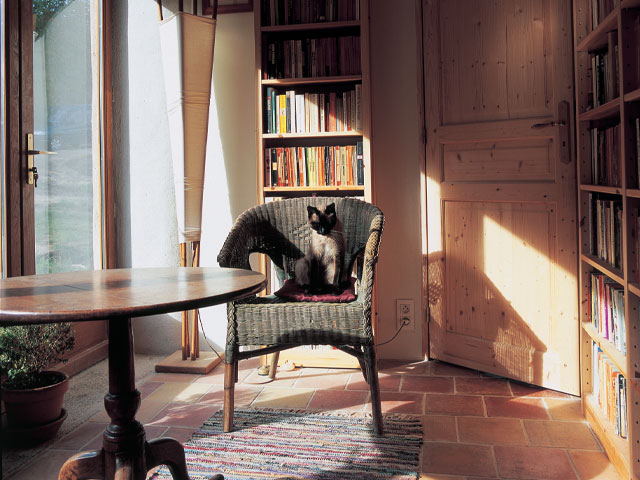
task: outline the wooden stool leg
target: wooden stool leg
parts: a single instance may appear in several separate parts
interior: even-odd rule
[[[58,480],[74,480],[97,479],[104,479],[104,459],[102,451],[90,451],[77,454],[68,459],[63,465],[58,474]]]
[[[366,369],[365,380],[368,377],[370,387],[371,397],[372,411],[374,423],[374,430],[377,435],[383,435],[383,421],[381,407],[381,402],[375,350],[375,346],[370,346],[368,347],[364,347],[364,361],[366,365]]]
[[[238,362],[235,361],[230,363],[225,363],[224,384],[224,394],[223,417],[223,432],[229,432],[233,430],[234,393],[235,384],[237,376]]]
[[[269,377],[272,381],[274,379],[276,374],[279,357],[280,352],[276,352],[272,354],[270,367],[269,372]]]

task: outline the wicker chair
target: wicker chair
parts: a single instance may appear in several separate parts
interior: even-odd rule
[[[233,430],[234,386],[238,378],[238,361],[268,353],[274,353],[269,374],[274,379],[279,351],[302,345],[331,345],[357,358],[364,376],[370,387],[375,432],[382,435],[383,429],[376,358],[371,318],[373,284],[379,244],[385,218],[378,208],[361,200],[350,198],[314,198],[310,197],[275,201],[254,207],[240,215],[228,236],[218,257],[219,266],[250,269],[249,255],[255,251],[269,255],[280,278],[293,278],[296,259],[303,257],[310,240],[311,230],[308,224],[307,205],[323,207],[331,202],[335,203],[338,220],[342,221],[346,243],[345,266],[352,272],[355,263],[358,280],[356,301],[347,303],[297,302],[286,301],[272,295],[228,303],[227,310],[228,321],[225,360],[224,401],[224,432]],[[240,352],[240,346],[263,346],[258,349]]]

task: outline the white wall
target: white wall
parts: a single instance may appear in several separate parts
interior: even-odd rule
[[[408,298],[415,300],[417,316],[421,318],[422,257],[421,253],[419,197],[420,189],[417,46],[415,4],[412,0],[395,1],[392,9],[386,0],[371,0],[371,52],[373,115],[372,149],[375,174],[375,198],[386,217],[378,270],[379,342],[392,337],[395,332],[395,299]],[[178,253],[172,175],[159,48],[156,0],[114,3],[114,20],[117,26],[114,32],[114,106],[117,173],[118,259],[121,266],[155,266],[178,265]],[[255,75],[253,15],[245,14],[219,15],[214,60],[214,96],[211,113],[203,217],[202,266],[217,265],[215,258],[234,218],[244,210],[257,203],[256,188]],[[135,320],[134,327],[137,351],[171,353],[179,347],[179,320],[177,315]],[[417,326],[415,332],[402,332],[393,342],[379,348],[379,358],[420,359],[422,350],[421,328]],[[218,345],[224,345],[225,329],[224,307],[202,310],[207,336]]]
[[[402,331],[394,341],[379,348],[379,357],[398,359],[421,359],[422,345],[422,285],[422,262],[420,220],[420,127],[418,103],[418,40],[416,24],[416,2],[412,0],[393,1],[393,9],[387,0],[371,0],[371,70],[372,92],[372,161],[374,165],[374,187],[376,203],[385,215],[385,227],[382,237],[377,275],[378,299],[378,343],[389,339],[396,333],[396,299],[414,299],[417,321],[414,331]]]
[[[117,255],[119,267],[171,266],[179,264],[173,178],[159,41],[157,6],[155,0],[131,2],[113,2],[114,38],[113,76],[114,80],[114,158],[116,174],[116,195]],[[216,257],[236,215],[257,203],[255,169],[256,146],[255,142],[254,57],[253,15],[248,14],[219,15],[216,29],[213,82],[214,86],[209,121],[201,248],[201,266],[217,266]],[[138,319],[134,323],[135,345],[138,352],[171,353],[180,347],[180,324],[179,313]],[[224,345],[226,330],[226,315],[224,305],[201,310],[207,338],[217,347]],[[206,342],[201,338],[201,349],[208,350]]]

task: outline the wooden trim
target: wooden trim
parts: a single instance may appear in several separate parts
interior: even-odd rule
[[[360,20],[353,20],[349,21],[323,22],[285,25],[265,26],[259,27],[261,32],[287,32],[298,31],[321,30],[333,30],[345,28],[357,28],[361,26]]]
[[[102,74],[103,84],[103,111],[102,120],[103,135],[102,154],[103,158],[102,173],[102,189],[103,207],[102,229],[103,254],[102,262],[103,268],[113,268],[117,267],[116,254],[115,199],[115,189],[113,153],[113,116],[112,109],[113,101],[112,68],[113,51],[112,42],[111,0],[103,0],[103,14],[102,38],[103,50]]]

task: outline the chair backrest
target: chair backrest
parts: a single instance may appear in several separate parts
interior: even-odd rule
[[[225,249],[238,248],[237,242],[243,242],[244,256],[254,252],[267,254],[277,268],[282,270],[285,278],[293,278],[295,261],[304,255],[310,242],[311,229],[308,223],[307,205],[313,205],[322,210],[327,204],[335,203],[337,219],[342,223],[346,244],[345,265],[348,269],[352,269],[356,259],[362,256],[373,233],[375,236],[374,245],[370,245],[376,257],[380,237],[384,222],[384,217],[380,209],[373,205],[358,199],[346,197],[301,197],[270,202],[251,208],[239,216],[218,258],[221,266],[241,266],[239,265],[225,265],[224,256]],[[236,229],[242,232],[241,238],[233,234]],[[234,241],[237,245],[227,245]]]

